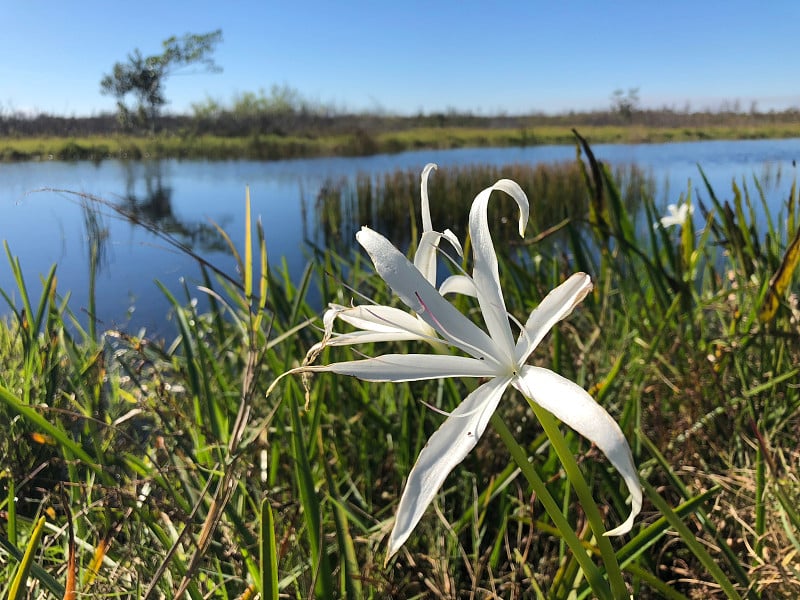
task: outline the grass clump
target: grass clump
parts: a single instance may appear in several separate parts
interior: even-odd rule
[[[267,267],[266,242],[248,210],[246,247],[231,250],[240,266],[234,278],[201,266],[201,285],[211,308],[199,313],[189,287],[172,300],[175,338],[156,341],[124,330],[89,334],[70,311],[66,296],[58,295],[55,268],[36,290],[22,278],[18,260],[6,249],[18,286],[3,293],[12,312],[0,330],[0,417],[10,425],[0,444],[0,515],[0,593],[7,594],[27,548],[32,548],[26,587],[29,597],[65,597],[70,590],[96,597],[173,597],[184,588],[190,597],[401,597],[589,598],[593,591],[559,529],[546,515],[500,439],[504,422],[591,557],[598,547],[555,453],[521,397],[508,397],[498,408],[500,423],[450,477],[436,502],[390,568],[383,568],[384,546],[404,477],[441,417],[419,400],[448,412],[475,385],[467,380],[388,385],[320,374],[306,383],[286,378],[275,396],[262,395],[277,375],[296,365],[321,335],[307,291],[316,284],[325,300],[348,304],[355,289],[382,304],[392,303],[389,292],[360,255],[325,247],[299,281]],[[630,537],[612,541],[627,588],[636,598],[789,598],[800,591],[797,436],[800,432],[800,312],[792,246],[800,220],[796,187],[788,189],[782,209],[760,228],[755,216],[764,200],[757,180],[739,180],[725,196],[704,183],[678,199],[695,207],[681,227],[652,227],[662,213],[645,178],[638,178],[636,202],[627,202],[618,179],[582,144],[583,161],[572,166],[583,187],[550,182],[553,199],[575,195],[565,213],[547,213],[536,171],[438,171],[429,188],[435,228],[463,224],[444,199],[465,203],[501,175],[517,178],[545,219],[535,243],[503,245],[502,205],[494,229],[509,312],[524,316],[553,286],[578,269],[591,273],[596,289],[533,358],[580,384],[614,415],[631,443],[645,492],[645,508]],[[419,175],[400,173],[375,182],[359,180],[354,200],[359,219],[397,238],[391,224],[377,218],[391,209],[410,239]],[[599,505],[611,507],[605,518],[615,523],[628,512],[616,475],[580,437],[562,429]],[[339,211],[344,192],[335,192],[324,211]],[[30,542],[42,515],[46,519],[39,543]],[[333,361],[351,353],[336,348],[324,350]],[[774,313],[763,311],[770,293],[778,300]],[[470,299],[459,297],[460,308],[470,310]]]

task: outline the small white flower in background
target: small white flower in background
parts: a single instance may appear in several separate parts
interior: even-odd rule
[[[675,204],[669,204],[667,207],[667,214],[661,217],[659,222],[654,223],[654,228],[658,228],[660,222],[661,227],[666,228],[676,225],[681,226],[686,222],[687,214],[689,215],[693,214],[693,206],[689,203],[684,203],[679,206]]]
[[[511,317],[521,332],[515,343],[500,284],[497,259],[488,228],[487,207],[491,192],[500,190],[515,198],[520,210],[519,231],[522,236],[529,216],[529,200],[514,181],[503,179],[483,191],[475,199],[468,217],[474,255],[473,278],[462,276],[459,285],[477,297],[487,331],[480,328],[444,298],[442,289],[437,290],[430,276],[431,261],[418,259],[420,252],[435,252],[433,243],[423,249],[422,241],[413,264],[383,236],[364,226],[355,237],[372,259],[377,272],[414,315],[384,306],[363,306],[325,313],[327,335],[336,316],[364,330],[330,339],[350,344],[362,339],[366,341],[421,339],[456,348],[466,355],[420,354],[386,354],[377,357],[318,366],[305,365],[287,373],[331,372],[354,376],[366,381],[399,382],[452,377],[488,378],[458,405],[425,445],[409,475],[397,511],[395,523],[389,539],[388,559],[402,547],[452,469],[466,457],[483,433],[506,388],[511,385],[595,444],[621,474],[631,494],[631,512],[625,522],[605,535],[620,535],[629,532],[642,504],[642,493],[630,448],[620,428],[610,415],[581,387],[548,369],[525,364],[533,351],[554,325],[568,316],[592,289],[591,279],[584,273],[576,273],[548,294],[532,312],[524,325]],[[445,237],[433,232],[423,210],[423,240]]]

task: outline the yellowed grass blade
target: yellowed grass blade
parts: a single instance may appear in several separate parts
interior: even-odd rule
[[[16,572],[9,591],[8,600],[21,600],[26,594],[26,584],[29,571],[33,562],[33,558],[38,547],[46,520],[43,515],[38,521],[35,526],[25,552]]]
[[[788,287],[795,269],[800,261],[800,227],[798,227],[794,237],[788,247],[781,263],[778,269],[770,280],[768,290],[766,296],[759,312],[759,320],[765,323],[771,321],[774,317],[780,304],[780,300],[785,293]]]

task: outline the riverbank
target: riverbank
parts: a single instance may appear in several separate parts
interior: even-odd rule
[[[448,149],[466,147],[503,147],[574,143],[575,139],[570,125],[548,125],[539,127],[503,128],[479,127],[421,127],[398,131],[370,132],[364,130],[326,135],[296,134],[292,135],[258,134],[242,136],[199,135],[170,133],[151,136],[119,135],[104,135],[69,137],[56,136],[7,138],[0,140],[0,161],[89,160],[98,162],[107,159],[164,159],[168,158],[220,160],[242,159],[269,160],[331,156],[363,156],[423,149]],[[614,143],[654,143],[704,140],[781,139],[800,137],[800,122],[781,122],[745,126],[737,125],[662,127],[638,125],[580,126],[580,133],[593,144]]]

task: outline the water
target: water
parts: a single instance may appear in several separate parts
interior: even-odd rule
[[[12,254],[20,258],[30,293],[37,299],[40,292],[39,277],[57,262],[58,291],[71,293],[70,306],[85,323],[88,302],[89,260],[85,215],[77,196],[39,189],[54,188],[96,195],[152,220],[214,264],[234,275],[235,265],[213,223],[223,227],[240,250],[243,242],[243,211],[246,185],[250,188],[253,212],[263,220],[271,263],[276,264],[284,256],[291,274],[300,275],[309,254],[303,239],[313,236],[314,228],[302,206],[312,206],[321,186],[329,179],[354,178],[359,172],[377,175],[399,169],[421,170],[428,161],[443,166],[552,162],[574,160],[576,150],[571,146],[539,146],[523,148],[462,149],[441,151],[428,150],[370,157],[309,159],[266,162],[246,161],[205,161],[87,162],[36,162],[0,165],[0,237],[8,241]],[[157,279],[181,296],[184,283],[195,296],[200,273],[195,263],[143,229],[113,216],[113,211],[105,210],[99,226],[105,231],[101,264],[97,278],[97,311],[103,327],[147,328],[150,333],[171,335],[172,327],[164,321],[170,306],[153,282]],[[599,145],[592,148],[598,158],[614,164],[635,163],[652,172],[658,187],[659,202],[675,202],[691,180],[695,188],[702,182],[696,165],[700,164],[720,197],[729,199],[732,179],[759,177],[764,185],[771,208],[776,214],[788,193],[795,172],[793,161],[800,156],[800,139],[787,140],[725,141],[637,145]],[[0,287],[20,303],[8,262],[0,256]],[[9,309],[0,300],[0,315]]]

